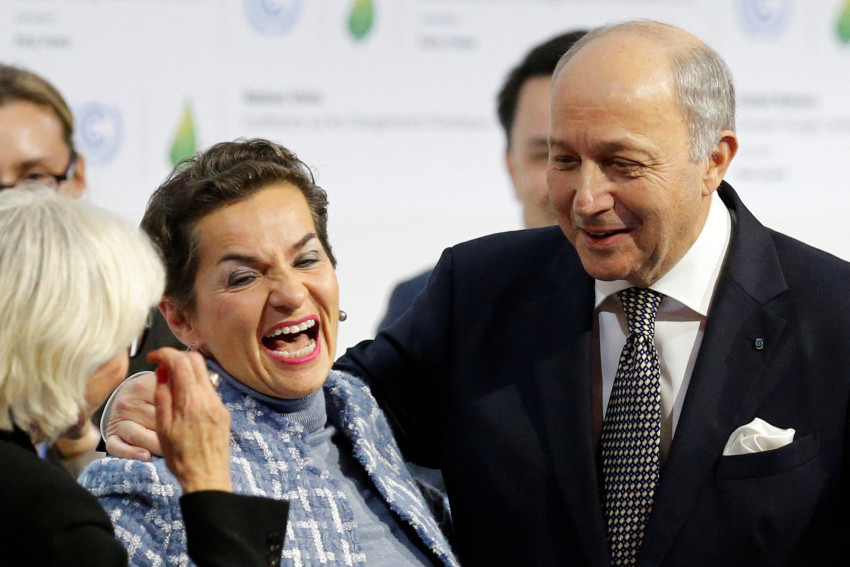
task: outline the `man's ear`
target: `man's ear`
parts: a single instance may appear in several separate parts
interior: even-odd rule
[[[516,164],[514,163],[514,159],[510,146],[505,151],[505,160],[506,168],[511,179],[511,185],[514,192],[515,198],[521,202],[520,196],[517,192],[516,171]]]
[[[186,346],[197,350],[199,347],[200,339],[190,320],[183,311],[178,306],[176,301],[168,296],[164,296],[158,305],[160,311],[173,334]]]
[[[704,183],[703,194],[706,196],[710,195],[721,183],[731,162],[738,150],[738,144],[736,134],[730,130],[722,130],[720,133],[720,139],[713,150],[707,161],[707,168],[704,177]]]

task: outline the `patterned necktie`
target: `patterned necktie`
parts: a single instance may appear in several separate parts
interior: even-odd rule
[[[661,423],[660,366],[657,352],[653,342],[657,310],[663,295],[652,290],[633,287],[619,292],[618,296],[626,314],[629,334],[622,352],[603,424],[601,441],[604,497],[612,566],[635,565],[643,538],[646,522],[652,507],[655,489],[660,475],[660,429]]]

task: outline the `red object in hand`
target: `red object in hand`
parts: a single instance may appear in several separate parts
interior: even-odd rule
[[[168,373],[167,369],[163,366],[157,366],[156,370],[157,382],[160,383],[164,383],[168,382]]]

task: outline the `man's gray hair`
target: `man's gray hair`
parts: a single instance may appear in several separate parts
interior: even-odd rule
[[[4,321],[0,328],[0,428],[10,430],[13,423],[28,433],[34,441],[54,440],[76,423],[84,409],[86,384],[97,368],[126,348],[142,329],[151,307],[159,302],[164,286],[164,268],[150,241],[135,227],[115,214],[60,194],[53,190],[39,187],[10,189],[0,192],[0,308]]]
[[[671,70],[674,78],[677,96],[689,134],[689,153],[692,161],[699,162],[709,157],[720,139],[720,130],[735,130],[735,94],[733,80],[727,65],[716,51],[701,42],[683,46],[674,32],[678,29],[662,22],[639,20],[599,27],[590,31],[567,51],[559,62],[553,76],[553,84],[560,72],[576,53],[595,39],[615,33],[635,33],[657,41],[667,48]]]

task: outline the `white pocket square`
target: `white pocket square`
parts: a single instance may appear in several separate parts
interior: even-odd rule
[[[732,433],[723,450],[723,456],[763,452],[777,449],[790,444],[793,440],[795,433],[794,428],[784,429],[777,428],[759,418],[755,418],[752,422],[738,428]]]

